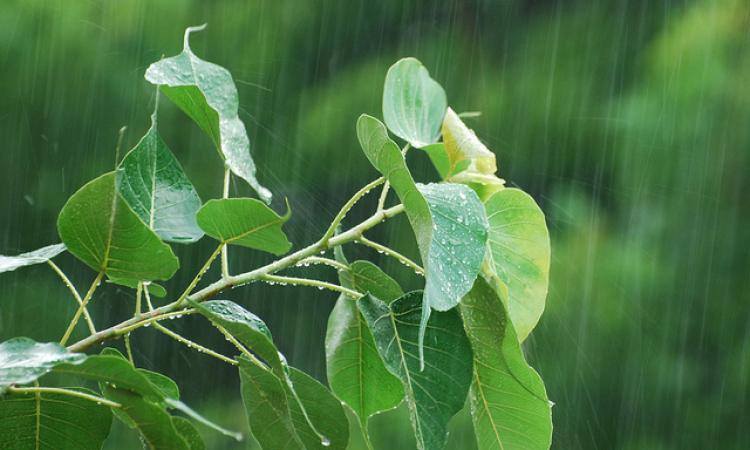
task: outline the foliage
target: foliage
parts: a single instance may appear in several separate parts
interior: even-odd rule
[[[504,189],[492,154],[448,106],[444,90],[415,58],[400,59],[387,73],[383,97],[383,122],[363,114],[355,126],[364,155],[383,176],[365,185],[346,202],[319,241],[292,252],[284,228],[292,210],[281,216],[270,207],[271,193],[257,182],[246,129],[238,116],[239,101],[233,79],[226,69],[196,58],[187,40],[196,27],[186,29],[183,53],[151,64],[145,77],[197,123],[216,146],[225,168],[222,198],[202,203],[181,165],[158,134],[156,109],[148,132],[114,169],[90,181],[73,194],[60,212],[57,223],[61,244],[3,260],[3,271],[37,263],[48,263],[70,288],[78,307],[58,345],[18,337],[0,344],[0,424],[20,430],[12,439],[13,448],[100,448],[109,431],[112,415],[137,432],[148,449],[204,449],[196,423],[240,440],[241,436],[214,423],[180,401],[176,383],[164,375],[136,367],[129,335],[149,325],[181,343],[237,367],[250,431],[264,449],[346,449],[350,438],[344,403],[356,416],[368,446],[368,418],[405,402],[419,450],[437,450],[445,447],[448,421],[470,400],[479,449],[543,449],[551,446],[550,404],[540,377],[526,364],[520,343],[535,326],[544,307],[549,269],[549,240],[543,215],[530,196],[516,189]],[[329,320],[326,353],[331,389],[287,363],[263,320],[235,302],[213,299],[226,290],[256,282],[318,287],[341,294]],[[149,295],[166,293],[151,282],[171,279],[180,265],[169,243],[193,243],[205,234],[220,242],[187,287],[171,302],[155,308]],[[104,276],[133,291],[134,314],[117,324],[98,331],[88,309]],[[424,289],[405,293],[396,281],[370,261],[347,262],[341,246],[353,244],[371,246],[412,268],[414,277],[424,276]],[[408,218],[421,258],[421,266],[392,248],[368,240],[363,233],[403,212]],[[164,320],[198,314],[232,342],[237,356],[228,356],[196,343],[165,327]],[[97,273],[83,297],[51,259],[65,249]],[[410,147],[426,150],[445,182],[416,184],[404,157]],[[229,246],[247,247],[281,257],[265,265],[236,275],[229,270]],[[382,185],[377,208],[369,218],[347,229],[342,222],[359,200]],[[282,274],[288,269],[318,263],[337,269],[340,284]],[[228,197],[232,174],[248,182],[262,199]],[[99,391],[46,386],[61,375],[98,383]],[[221,254],[221,278],[199,289],[198,283]],[[95,346],[122,337],[127,355],[107,347],[99,354],[85,353]],[[65,347],[83,314],[91,331],[88,336]],[[391,187],[400,203],[386,206]],[[389,131],[407,142],[400,150]],[[333,250],[336,259],[321,256]]]

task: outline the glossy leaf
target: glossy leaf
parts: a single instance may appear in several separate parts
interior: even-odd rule
[[[420,367],[420,358],[418,354],[418,339],[423,306],[421,290],[406,294],[389,305],[371,295],[366,296],[358,301],[359,308],[370,327],[379,353],[389,371],[398,377],[403,385],[418,448],[422,450],[438,450],[444,447],[447,435],[447,423],[464,405],[472,378],[472,351],[456,309],[433,313],[428,323],[424,344],[424,371]]]
[[[230,198],[209,200],[199,211],[197,217],[199,226],[211,237],[227,244],[236,245],[264,251],[277,255],[284,254],[292,247],[282,229],[282,225],[292,216],[290,208],[284,216],[280,216],[263,203],[255,199],[247,198]]]
[[[251,431],[264,450],[306,450],[304,444],[298,435],[292,419],[287,392],[283,381],[272,372],[256,365],[243,356],[239,358],[240,368],[241,393]]]
[[[390,67],[386,76],[383,97],[383,116],[386,124],[393,133],[406,141],[414,147],[420,148],[437,141],[440,133],[440,128],[447,106],[446,95],[442,87],[430,77],[428,71],[417,59],[409,57],[400,60]]]
[[[340,402],[332,395],[330,391],[316,380],[303,372],[294,368],[289,368],[289,379],[299,402],[290,401],[290,408],[292,420],[298,435],[308,450],[346,450],[349,439],[349,433],[348,420]],[[315,426],[317,433],[310,427],[308,420]]]
[[[156,126],[156,118],[154,113],[151,127],[131,151],[124,157],[117,171],[117,186],[122,197],[132,209],[162,240],[170,242],[186,243],[195,242],[204,235],[196,223],[195,216],[202,203],[197,193],[180,164],[159,135]]]
[[[373,415],[396,407],[403,399],[403,389],[399,380],[386,369],[379,355],[371,333],[355,302],[349,297],[342,294],[331,312],[328,322],[326,338],[326,356],[328,381],[334,394],[355,412],[360,422],[365,438],[369,440],[367,425],[368,418]],[[389,303],[404,294],[395,281],[372,263],[365,261],[354,261],[348,270],[339,272],[340,283],[344,287],[364,293],[369,292]]]
[[[489,251],[489,266],[491,270],[508,289],[508,311],[520,340],[524,340],[534,328],[544,310],[548,286],[550,259],[550,241],[543,212],[529,195],[520,190],[508,188],[496,193],[485,204],[486,210],[490,226],[488,243]]]
[[[112,416],[109,407],[103,406],[89,400],[62,394],[45,392],[30,394],[11,394],[0,397],[0,449],[17,450],[100,450],[110,431]],[[76,388],[76,390],[90,394],[94,393],[84,389]]]
[[[173,424],[179,435],[184,439],[188,446],[189,450],[206,450],[206,447],[200,434],[193,424],[189,420],[182,417],[172,417]]]
[[[225,68],[198,58],[192,51],[189,45],[190,33],[201,30],[205,27],[192,27],[185,30],[183,51],[176,56],[164,59],[150,65],[145,74],[145,78],[150,82],[161,87],[161,91],[191,118],[211,139],[230,170],[236,175],[246,180],[267,204],[271,201],[271,192],[259,184],[256,178],[256,168],[250,153],[250,144],[245,127],[238,116],[239,102],[237,90],[231,75]]]
[[[45,263],[66,250],[65,244],[53,244],[33,251],[13,256],[8,256],[0,255],[0,273],[12,271],[22,267],[36,264]]]
[[[495,154],[491,151],[478,139],[473,130],[469,129],[452,109],[448,107],[442,126],[442,131],[444,146],[449,163],[448,173],[443,177],[449,181],[466,184],[475,189],[483,200],[504,187],[505,181],[496,176],[497,168]]]
[[[480,276],[472,290],[462,301],[460,307],[466,332],[472,345],[474,358],[474,378],[470,393],[470,406],[479,450],[547,449],[551,446],[552,430],[551,404],[548,399],[543,382],[539,376],[526,362],[512,323],[508,319],[503,303],[494,290]]]
[[[0,343],[0,394],[3,394],[10,385],[31,383],[50,371],[56,366],[64,363],[79,364],[85,360],[86,356],[80,353],[71,353],[57,343],[38,343],[28,338],[18,337]]]
[[[179,262],[168,245],[162,242],[116,193],[114,172],[110,172],[95,179],[85,185],[72,195],[60,212],[57,223],[58,233],[70,252],[97,271],[102,271],[112,278],[145,281],[170,279],[179,266]]]

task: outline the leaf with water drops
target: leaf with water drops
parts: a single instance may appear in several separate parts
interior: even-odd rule
[[[0,255],[0,273],[4,272],[13,271],[21,267],[37,264],[45,263],[66,250],[65,244],[53,244],[33,251],[13,256]]]
[[[408,57],[400,60],[390,67],[386,76],[383,95],[383,117],[388,128],[396,135],[403,139],[417,149],[436,142],[440,133],[440,126],[447,108],[446,94],[441,86],[429,76],[427,69],[416,58]]]
[[[151,126],[148,131],[122,161],[117,171],[117,184],[119,192],[124,200],[141,219],[145,223],[163,240],[169,242],[186,243],[195,242],[202,237],[203,233],[196,223],[195,215],[201,206],[201,201],[195,189],[177,160],[158,133],[156,125],[156,113],[153,114]]]
[[[479,450],[547,449],[551,446],[552,430],[551,403],[548,399],[543,382],[537,373],[526,362],[520,345],[503,303],[497,293],[480,276],[469,294],[462,301],[460,307],[465,329],[472,346],[474,358],[474,376],[469,397],[473,422]]]
[[[283,231],[281,226],[291,217],[291,209],[287,206],[287,212],[284,216],[280,216],[265,204],[255,199],[249,198],[230,198],[209,200],[198,212],[197,218],[199,226],[211,237],[227,244],[236,245],[268,252],[277,255],[285,254],[292,246]]]
[[[133,211],[115,190],[115,172],[109,172],[89,182],[72,195],[62,209],[58,217],[57,226],[60,237],[71,253],[95,270],[106,273],[111,278],[143,281],[164,280],[171,278],[178,268],[179,263],[170,247],[161,240]]]
[[[520,190],[508,188],[495,193],[485,204],[487,214],[490,226],[488,244],[488,258],[490,271],[508,288],[508,312],[521,342],[528,336],[537,323],[544,310],[548,286],[551,249],[549,235],[543,213],[531,196]]]
[[[372,415],[395,408],[403,400],[403,389],[399,380],[387,371],[378,353],[371,333],[355,302],[349,297],[342,294],[331,312],[328,322],[326,338],[326,356],[328,381],[334,394],[355,412],[359,420],[364,437],[369,441],[367,422]],[[369,292],[389,303],[404,294],[401,287],[378,267],[367,261],[356,261],[350,264],[348,270],[339,270],[339,278],[342,286],[364,293]]]
[[[151,83],[160,86],[161,91],[192,119],[212,140],[228,168],[236,175],[248,182],[251,186],[266,203],[270,203],[272,195],[270,191],[259,184],[256,178],[256,167],[250,153],[250,144],[246,129],[238,115],[239,103],[237,90],[231,75],[225,68],[198,58],[192,51],[189,44],[189,37],[192,32],[203,30],[205,26],[191,27],[185,30],[183,51],[178,55],[155,62],[148,67],[144,77]]]
[[[472,351],[457,310],[433,313],[428,323],[424,343],[424,370],[420,366],[419,347],[418,342],[423,305],[421,290],[406,294],[389,305],[371,295],[367,295],[358,301],[359,308],[370,327],[379,353],[389,371],[401,380],[419,450],[439,450],[445,446],[448,422],[464,405],[472,377]]]
[[[40,343],[25,337],[17,337],[0,343],[0,395],[4,393],[10,385],[32,383],[45,374],[51,371],[55,366],[66,363],[79,364],[86,359],[86,355],[79,353],[71,353],[57,343]]]
[[[0,398],[0,439],[0,449],[17,450],[100,450],[110,431],[112,418],[109,407],[100,405],[90,400],[58,393],[40,392],[38,393],[11,393]],[[71,388],[82,393],[92,395],[96,393],[86,389]]]
[[[505,181],[496,176],[497,168],[495,154],[488,149],[477,137],[473,130],[469,129],[452,109],[448,108],[443,121],[442,130],[445,151],[449,162],[448,172],[443,178],[451,182],[467,184],[477,191],[481,198],[485,200],[494,193],[504,188]]]

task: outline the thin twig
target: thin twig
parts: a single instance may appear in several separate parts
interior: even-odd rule
[[[418,275],[424,275],[425,273],[424,269],[420,266],[405,256],[394,250],[388,247],[370,240],[363,236],[354,242],[357,242],[372,248],[379,252],[396,259],[403,264],[413,269]]]
[[[237,361],[231,358],[225,356],[208,348],[188,339],[156,322],[153,324],[155,329],[161,332],[175,340],[185,345],[189,348],[193,348],[200,352],[201,352],[218,359],[226,363],[233,365],[238,365]]]
[[[297,267],[301,266],[305,267],[305,266],[318,264],[322,265],[326,265],[337,269],[338,270],[348,270],[348,265],[344,264],[329,258],[320,257],[316,256],[312,256],[302,260],[296,264]]]
[[[379,185],[385,182],[385,178],[381,177],[366,185],[354,194],[344,205],[334,218],[331,224],[321,239],[321,242],[326,242],[335,234],[336,230],[346,215],[356,203],[370,191]]]
[[[78,292],[72,283],[66,275],[52,260],[48,260],[47,262],[53,270],[62,280],[65,285],[69,290],[79,305],[79,307],[83,305],[83,301]],[[87,308],[83,308],[83,314],[89,328],[91,334],[97,333],[92,319]]]
[[[101,397],[69,389],[48,387],[11,387],[13,386],[7,388],[9,392],[19,394],[39,394],[43,393],[67,395],[72,397],[76,397],[88,400],[96,403],[114,408],[121,408],[120,404]]]
[[[316,287],[320,289],[326,289],[345,294],[346,295],[354,299],[362,298],[362,294],[356,291],[331,283],[323,281],[311,279],[271,275],[265,275],[259,279],[272,284],[287,284],[292,285]]]
[[[73,332],[77,324],[84,309],[85,309],[104,276],[104,272],[100,272],[92,283],[89,289],[82,300],[82,301],[62,338],[61,337],[60,345],[65,345]]]

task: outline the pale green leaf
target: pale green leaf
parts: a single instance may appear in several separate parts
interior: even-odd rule
[[[145,281],[170,279],[179,267],[179,262],[168,245],[162,242],[158,236],[135,214],[116,192],[115,185],[115,172],[110,172],[89,182],[71,196],[59,214],[57,225],[59,235],[70,252],[95,270],[105,272],[110,278]]]
[[[472,290],[462,301],[460,307],[466,332],[472,345],[474,358],[474,378],[470,393],[470,405],[479,450],[501,450],[548,449],[551,443],[552,433],[551,407],[541,378],[526,362],[512,324],[508,319],[503,303],[494,290],[480,276]]]
[[[406,294],[389,305],[371,295],[366,296],[359,300],[358,305],[372,332],[379,353],[389,371],[402,381],[418,448],[422,450],[438,450],[443,448],[446,442],[448,422],[464,405],[472,377],[472,351],[456,309],[432,314],[427,325],[424,343],[424,370],[421,371],[418,340],[423,307],[421,290]]]
[[[3,394],[10,385],[31,383],[52,370],[55,366],[66,363],[79,364],[85,360],[86,356],[80,353],[71,353],[57,343],[38,343],[28,338],[18,337],[0,343],[0,394]]]
[[[211,139],[228,167],[233,173],[247,181],[266,203],[271,202],[271,192],[259,184],[256,178],[256,168],[250,153],[250,144],[245,127],[238,115],[239,103],[237,90],[231,75],[225,68],[198,58],[191,50],[189,44],[189,33],[201,30],[205,27],[192,27],[185,30],[183,51],[176,56],[164,59],[150,65],[145,74],[145,78],[153,84],[161,86],[161,91],[191,118]]]
[[[156,118],[154,113],[151,127],[131,151],[124,157],[117,171],[117,186],[122,197],[132,209],[162,240],[170,242],[186,243],[195,242],[204,235],[196,223],[195,215],[201,206],[201,201],[196,191],[178,161],[158,134],[156,126]]]
[[[0,397],[0,449],[17,450],[100,450],[110,431],[112,416],[109,408],[86,399],[55,393],[42,392],[44,393],[19,394],[15,393]],[[88,394],[96,394],[85,389],[76,388],[74,389]]]
[[[441,179],[444,180],[450,175],[451,165],[444,143],[440,142],[440,143],[431,144],[422,148],[426,152],[437,171]]]
[[[544,310],[548,287],[550,260],[550,241],[543,212],[529,195],[520,190],[508,188],[496,193],[484,204],[490,225],[488,244],[489,250],[489,269],[508,288],[508,312],[521,342],[528,336],[537,323]]]
[[[401,59],[389,68],[386,76],[383,95],[383,116],[386,124],[393,133],[406,141],[414,147],[420,148],[437,141],[440,133],[440,128],[447,106],[446,95],[442,87],[430,77],[428,71],[417,59],[409,57]]]
[[[282,225],[292,216],[290,208],[284,216],[280,216],[263,203],[255,199],[247,198],[230,198],[209,200],[198,212],[197,219],[199,226],[211,237],[227,244],[237,245],[268,252],[277,255],[285,253],[292,247],[282,229]]]
[[[33,251],[13,256],[8,256],[0,255],[0,273],[16,270],[18,268],[36,264],[45,263],[66,250],[65,244],[54,244]]]

